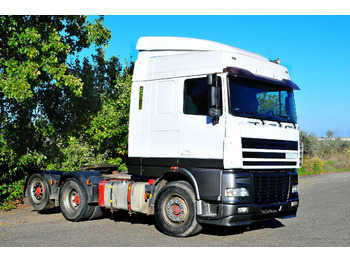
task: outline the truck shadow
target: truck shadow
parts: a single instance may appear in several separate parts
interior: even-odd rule
[[[245,226],[236,226],[230,227],[211,225],[207,224],[203,225],[203,229],[200,231],[199,235],[203,234],[205,235],[226,236],[242,234],[245,232],[260,230],[265,229],[272,229],[284,227],[282,223],[276,219],[272,219],[263,221],[255,222],[251,225]],[[107,219],[111,220],[115,222],[125,222],[133,224],[138,224],[151,226],[155,226],[155,220],[153,215],[148,215],[139,213],[135,213],[130,215],[127,211],[119,210],[113,213],[105,212],[103,216],[99,219]],[[48,210],[38,211],[34,209],[30,212],[37,212],[41,215],[47,215],[61,213],[59,206]]]
[[[245,226],[240,226],[228,227],[212,225],[203,225],[203,228],[199,234],[210,235],[223,236],[227,236],[241,234],[245,232],[260,230],[265,229],[272,229],[284,227],[282,223],[276,219],[267,220],[263,221],[255,222],[251,225]],[[129,215],[129,213],[125,211],[115,211],[117,212],[107,214],[103,217],[111,220],[115,222],[127,222],[133,224],[139,224],[152,226],[156,227],[154,217],[153,215],[147,215],[138,213]]]
[[[272,219],[270,220],[262,221],[258,222],[254,222],[253,224],[246,226],[237,226],[229,227],[210,225],[205,225],[204,224],[203,229],[200,233],[201,234],[209,235],[224,236],[228,236],[233,235],[242,234],[245,232],[254,231],[263,229],[268,228],[272,229],[284,227],[284,226],[281,222],[276,219]]]
[[[31,210],[31,212],[36,212],[40,214],[41,215],[49,215],[54,214],[61,213],[61,211],[59,207],[53,207],[55,208],[44,210],[38,211],[34,209]]]
[[[155,225],[154,216],[152,215],[141,214],[139,213],[130,215],[127,211],[119,210],[121,211],[115,211],[114,213],[110,213],[106,214],[105,215],[104,217],[114,221],[115,222],[127,222],[133,224],[134,224]]]

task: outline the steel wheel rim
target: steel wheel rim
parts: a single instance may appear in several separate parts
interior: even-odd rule
[[[35,203],[39,203],[42,202],[45,191],[44,185],[42,181],[38,178],[33,181],[33,182],[30,189],[30,193],[32,198]]]
[[[70,188],[66,194],[64,203],[67,209],[72,211],[76,211],[79,207],[80,200],[80,196],[76,189],[74,188]]]
[[[183,223],[187,220],[188,214],[188,206],[185,200],[179,196],[170,196],[166,202],[165,206],[165,210],[166,218],[170,223],[179,225]]]

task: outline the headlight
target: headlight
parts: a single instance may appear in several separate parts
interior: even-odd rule
[[[297,185],[292,185],[292,193],[297,193],[298,191]]]
[[[249,196],[249,193],[247,189],[245,188],[226,188],[225,193],[226,197],[245,197]]]

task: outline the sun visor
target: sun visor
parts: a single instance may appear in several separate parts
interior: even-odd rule
[[[248,79],[256,81],[259,81],[275,85],[278,85],[286,87],[295,90],[300,90],[300,89],[293,81],[285,79],[279,80],[255,75],[251,72],[248,70],[240,68],[234,67],[227,67],[224,72],[228,72],[228,76],[232,76],[240,78]]]

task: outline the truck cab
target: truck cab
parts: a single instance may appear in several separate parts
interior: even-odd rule
[[[177,176],[185,177],[193,188],[195,194],[197,220],[201,222],[228,226],[248,224],[255,220],[277,217],[295,216],[298,207],[297,178],[296,169],[302,165],[302,157],[294,99],[294,91],[300,88],[290,80],[289,72],[286,68],[259,55],[230,46],[205,40],[175,37],[143,37],[138,40],[137,49],[139,53],[135,66],[131,96],[129,134],[129,173],[156,178],[164,176],[175,181]]]

